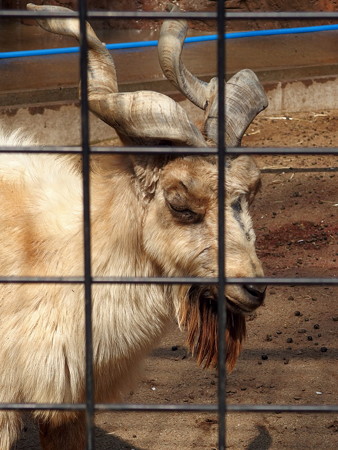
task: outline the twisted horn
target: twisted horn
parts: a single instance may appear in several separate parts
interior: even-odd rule
[[[205,109],[207,100],[209,96],[209,89],[208,84],[194,76],[185,66],[182,61],[181,56],[184,42],[188,28],[188,24],[186,20],[165,20],[162,25],[158,42],[158,48],[159,62],[163,72],[167,79],[193,103],[201,109]],[[172,5],[168,5],[166,10],[173,11],[178,11],[179,7]]]
[[[127,144],[146,145],[169,144],[186,146],[207,147],[206,143],[201,132],[191,123],[182,107],[173,100],[162,94],[149,91],[140,91],[133,93],[119,93],[118,89],[114,62],[109,52],[97,37],[91,26],[87,22],[88,50],[88,97],[90,110],[109,125],[115,128],[123,143]],[[73,37],[79,40],[80,36],[79,25],[79,19],[59,18],[38,19],[39,26],[50,32]],[[29,10],[57,12],[70,12],[68,8],[53,6],[39,6],[31,3],[26,6]]]
[[[88,93],[89,97],[97,95],[104,95],[113,92],[118,92],[116,72],[113,60],[109,52],[96,35],[89,23],[87,23],[88,59]],[[37,19],[38,24],[46,31],[61,35],[69,36],[79,40],[80,34],[79,20],[76,18],[60,18]],[[30,3],[26,6],[28,10],[55,12],[65,12],[70,13],[70,9],[63,7],[47,5],[37,5]]]
[[[267,97],[261,84],[254,72],[248,69],[244,69],[235,74],[226,84],[225,89],[225,144],[230,147],[236,147],[241,145],[242,138],[247,128],[256,116],[256,115],[267,107],[268,103]],[[215,78],[214,85],[205,116],[205,132],[209,139],[216,143],[217,141],[218,100],[218,87]]]
[[[162,24],[158,47],[160,64],[164,74],[183,94],[197,106],[205,111],[205,120],[204,131],[208,138],[215,143],[217,142],[218,92],[218,78],[212,78],[209,83],[205,83],[190,73],[183,63],[181,57],[182,50],[188,27],[185,20],[166,20]],[[264,90],[256,75],[251,70],[247,69],[239,72],[226,83],[225,92],[226,115],[225,119],[226,129],[225,142],[227,146],[239,146],[244,133],[248,126],[257,114],[263,110],[268,104]],[[166,9],[173,11],[178,10],[177,6],[170,6]]]

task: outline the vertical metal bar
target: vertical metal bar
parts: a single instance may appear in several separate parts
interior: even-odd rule
[[[226,313],[225,302],[225,281],[224,277],[225,271],[225,215],[224,211],[225,199],[225,149],[224,145],[225,129],[225,105],[224,101],[225,97],[224,81],[225,77],[225,44],[224,35],[225,27],[224,23],[225,11],[224,1],[217,1],[217,30],[218,34],[217,45],[217,62],[218,84],[218,165],[218,216],[219,220],[218,225],[218,251],[219,287],[218,296],[219,300],[218,305],[219,350],[218,369],[218,419],[219,423],[218,430],[218,446],[219,450],[224,450],[226,443],[226,416],[225,393],[226,379],[225,356],[225,342],[224,338],[225,334]]]
[[[86,28],[87,8],[87,4],[86,0],[79,0],[79,7],[80,29],[80,67],[81,89],[81,127],[82,149],[83,191],[83,216],[84,226],[83,230],[84,244],[84,272],[85,316],[85,347],[86,391],[86,446],[87,450],[94,450],[94,399],[93,376],[93,356],[92,333],[92,285],[91,262],[91,241],[90,218],[90,157],[89,134],[88,93],[88,49]]]

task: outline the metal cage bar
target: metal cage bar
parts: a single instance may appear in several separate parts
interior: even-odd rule
[[[112,148],[96,146],[92,146],[89,153],[102,154],[112,153],[119,154],[161,154],[166,153],[188,155],[218,155],[218,149],[212,148],[207,148],[165,147],[116,147]],[[227,155],[241,155],[245,154],[256,155],[300,154],[301,155],[338,155],[338,147],[310,147],[306,148],[294,147],[266,147],[262,148],[250,147],[227,147],[226,152]],[[1,146],[0,153],[53,153],[82,154],[82,146],[42,146],[13,147]]]
[[[226,148],[224,144],[226,131],[225,128],[225,85],[224,81],[225,77],[225,41],[224,37],[225,31],[225,22],[223,18],[225,14],[225,2],[219,1],[217,4],[217,30],[218,34],[217,47],[217,64],[218,86],[218,189],[218,274],[225,274],[225,231],[226,225],[224,208],[225,190],[225,164]],[[226,343],[224,339],[226,326],[225,289],[226,281],[223,276],[220,276],[218,286],[218,326],[219,330],[218,339],[219,352],[218,357],[218,374],[219,378],[218,385],[218,444],[219,450],[224,450],[226,443],[226,382],[225,353]]]
[[[170,13],[166,12],[114,11],[88,11],[86,7],[86,18],[91,19],[143,19],[147,20],[152,19],[162,20],[170,18],[173,19],[180,19],[184,18],[194,20],[218,20],[218,12],[176,12]],[[303,11],[299,12],[226,12],[226,16],[228,20],[333,20],[338,20],[338,12],[306,12]],[[9,18],[16,18],[55,17],[59,16],[73,18],[78,16],[77,12],[62,13],[40,12],[39,13],[23,10],[0,10],[0,17]],[[84,0],[78,0],[80,4]]]
[[[87,1],[79,1],[80,41],[80,65],[81,107],[81,128],[82,150],[83,208],[83,226],[84,248],[84,278],[85,312],[85,368],[86,380],[85,384],[86,404],[85,412],[87,433],[86,438],[87,449],[91,450],[95,448],[94,435],[94,415],[95,411],[94,398],[93,354],[92,321],[92,279],[91,256],[91,237],[90,214],[90,154],[89,131],[88,81],[88,49],[86,23],[87,17]]]
[[[169,405],[95,404],[93,391],[91,297],[92,285],[96,283],[107,283],[212,284],[218,285],[220,297],[224,296],[225,284],[251,283],[277,285],[338,285],[338,278],[272,278],[266,277],[258,279],[225,278],[136,278],[92,277],[91,271],[90,230],[89,161],[90,153],[167,153],[169,148],[110,148],[90,147],[89,138],[87,75],[88,53],[85,22],[88,19],[154,19],[181,18],[205,20],[216,19],[219,38],[217,48],[219,88],[219,115],[218,132],[219,138],[218,149],[202,149],[205,154],[217,154],[220,162],[219,181],[219,273],[224,273],[224,234],[225,224],[224,211],[221,205],[224,204],[224,149],[229,154],[267,154],[338,155],[338,148],[224,148],[224,100],[225,94],[224,89],[225,59],[224,18],[231,20],[263,20],[338,19],[338,13],[311,12],[257,13],[243,13],[225,12],[224,2],[218,2],[217,12],[212,13],[118,12],[100,12],[88,11],[86,1],[79,0],[79,13],[62,14],[63,17],[79,17],[81,37],[80,48],[81,104],[81,129],[82,143],[81,147],[69,147],[65,146],[17,148],[11,147],[10,152],[49,153],[82,153],[83,178],[84,240],[85,269],[83,277],[0,277],[0,284],[11,283],[73,283],[84,284],[85,290],[86,334],[86,402],[77,404],[40,404],[0,403],[0,409],[7,410],[21,409],[26,410],[77,410],[86,412],[87,434],[87,450],[95,449],[94,434],[94,410],[106,411],[171,412],[217,412],[219,417],[219,449],[225,449],[226,431],[225,417],[227,412],[257,412],[312,413],[338,413],[338,405],[308,405],[304,406],[284,405],[227,405],[225,393],[226,374],[223,365],[219,364],[219,376],[218,403],[213,405]],[[21,18],[54,17],[61,15],[42,12],[1,10],[0,18]],[[170,148],[170,153],[185,154],[201,154],[201,149]],[[221,308],[218,325],[225,330],[226,310]],[[337,167],[317,169],[288,169],[294,171],[336,171]],[[220,361],[224,360],[224,341],[220,340]],[[280,172],[286,169],[267,169],[268,173]],[[2,147],[0,152],[6,152],[10,149]]]

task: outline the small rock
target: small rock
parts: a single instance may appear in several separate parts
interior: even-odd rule
[[[338,420],[334,420],[334,422],[333,423],[326,426],[326,428],[331,429],[335,432],[338,432]]]
[[[268,355],[266,354],[262,354],[261,357],[262,360],[268,360]]]
[[[332,319],[333,321],[337,322],[338,320],[338,316],[333,316]]]
[[[300,329],[299,328],[298,333],[302,334],[306,333],[307,330],[305,329]]]
[[[293,341],[293,339],[291,338],[287,338],[286,342],[288,343],[292,343]]]
[[[319,329],[320,327],[320,325],[319,324],[315,324],[314,327],[314,329]]]
[[[328,349],[325,347],[321,347],[320,350],[322,352],[327,352]]]
[[[302,315],[300,311],[295,311],[294,315],[297,316],[301,316]]]
[[[310,341],[314,340],[313,339],[313,337],[309,335],[308,337],[307,335],[307,340]]]
[[[171,350],[173,351],[177,351],[178,350],[178,346],[174,345],[176,346],[172,346]]]

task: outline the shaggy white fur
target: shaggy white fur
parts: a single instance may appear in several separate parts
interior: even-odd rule
[[[91,175],[92,270],[94,276],[175,276],[208,277],[217,276],[217,165],[210,158],[194,157],[179,157],[168,163],[161,159],[150,158],[142,171],[133,158],[126,155],[112,155],[95,161]],[[84,345],[84,292],[81,284],[1,284],[0,292],[0,402],[84,402],[85,370]],[[0,158],[0,276],[83,276],[83,262],[82,176],[73,157],[42,154],[1,153]],[[132,386],[143,358],[159,341],[170,319],[176,316],[178,322],[189,328],[189,320],[197,320],[196,312],[189,318],[189,286],[102,284],[93,286],[93,327],[95,398],[98,402],[119,400],[124,392]],[[251,158],[241,157],[233,161],[227,172],[227,191],[226,210],[228,237],[226,257],[228,276],[259,276],[263,273],[254,248],[254,237],[246,199],[259,181],[259,173]],[[35,411],[33,415],[40,427],[41,442],[46,449],[80,449],[84,446],[83,416],[77,412]],[[20,427],[20,411],[1,411],[0,416],[0,449],[8,450],[17,438]],[[236,313],[254,310],[259,304],[240,286],[228,286],[226,292],[230,309],[235,307]],[[191,347],[198,350],[199,361],[215,359],[215,355],[203,356],[203,347],[211,344],[200,336],[205,332],[199,319]],[[19,133],[1,136],[0,145],[20,145],[31,142]],[[237,358],[243,336],[235,333],[228,338],[237,342],[232,350]],[[239,201],[242,206],[234,213],[233,203]],[[202,294],[191,298],[203,302]],[[215,305],[217,301],[215,292],[211,301]],[[195,339],[202,339],[197,346]]]

